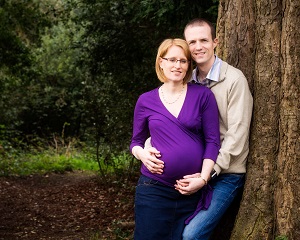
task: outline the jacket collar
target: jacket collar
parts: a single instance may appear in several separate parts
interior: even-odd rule
[[[214,81],[210,83],[209,88],[211,88],[220,83],[224,81],[226,77],[226,73],[228,69],[228,65],[229,66],[227,62],[223,61],[222,62],[222,63],[219,76],[219,80],[216,82]]]

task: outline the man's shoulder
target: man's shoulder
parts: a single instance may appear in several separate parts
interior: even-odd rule
[[[222,60],[222,64],[220,72],[220,79],[218,80],[222,81],[226,79],[226,81],[234,81],[241,80],[246,80],[246,78],[242,71],[239,69],[231,65],[225,61]]]
[[[191,91],[194,91],[198,93],[199,91],[206,92],[208,91],[209,93],[210,89],[203,85],[190,82],[188,84],[188,89],[189,87]]]
[[[244,76],[243,72],[239,69],[231,65],[225,61],[222,60],[221,72],[224,71],[226,71],[228,73],[233,73],[235,74]]]

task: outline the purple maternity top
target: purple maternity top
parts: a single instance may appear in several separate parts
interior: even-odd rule
[[[143,164],[141,168],[141,173],[146,176],[159,181],[169,186],[174,187],[175,182],[180,179],[185,175],[201,172],[203,159],[208,158],[216,162],[220,145],[220,139],[218,113],[218,107],[214,96],[209,88],[202,86],[188,83],[187,93],[181,110],[177,118],[170,113],[163,104],[159,97],[158,88],[145,93],[140,96],[136,104],[134,114],[133,134],[130,146],[130,151],[135,146],[139,146],[144,147],[145,140],[151,135],[151,145],[161,152],[161,159],[164,163],[163,174],[152,174]]]

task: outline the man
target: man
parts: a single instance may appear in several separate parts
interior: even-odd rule
[[[204,19],[194,19],[186,25],[184,32],[184,36],[189,46],[192,56],[197,66],[193,73],[192,81],[198,84],[203,84],[210,88],[216,97],[219,111],[221,147],[214,169],[209,179],[205,179],[210,184],[213,189],[213,195],[211,203],[208,209],[200,211],[185,228],[183,235],[183,240],[205,240],[209,238],[223,215],[228,208],[239,191],[243,187],[246,169],[246,162],[249,149],[249,131],[252,113],[253,99],[246,79],[242,72],[220,59],[213,53],[218,43],[214,26],[208,21]],[[176,186],[177,190],[184,194],[191,194],[199,190],[203,186],[196,186],[195,179],[200,176],[200,172],[195,174],[187,176],[180,180]],[[160,175],[163,171],[163,163],[157,158],[161,155],[155,148],[151,147],[148,155],[143,157],[148,159],[147,167]]]
[[[214,26],[209,22],[203,19],[195,19],[186,25],[184,32],[185,38],[188,44],[194,60],[197,66],[193,73],[193,82],[207,85],[213,92],[216,98],[219,110],[221,141],[221,148],[209,182],[214,189],[212,202],[209,208],[205,211],[201,211],[185,228],[183,235],[183,240],[199,239],[203,240],[208,239],[221,218],[237,194],[244,184],[244,177],[246,170],[246,161],[249,150],[249,131],[252,113],[253,101],[246,78],[241,71],[231,66],[214,55],[214,50],[218,43]]]

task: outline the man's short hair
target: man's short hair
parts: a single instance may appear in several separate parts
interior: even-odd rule
[[[212,39],[214,40],[216,37],[216,30],[214,24],[207,20],[203,18],[196,18],[187,23],[185,27],[184,32],[185,34],[185,32],[188,27],[203,26],[206,24],[210,27],[211,31]]]

